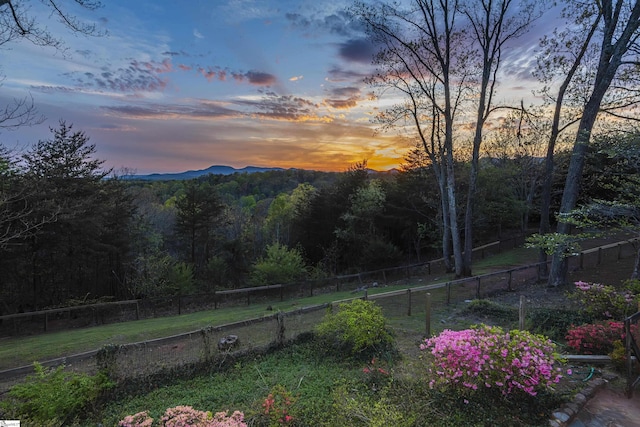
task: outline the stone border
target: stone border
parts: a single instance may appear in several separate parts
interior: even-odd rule
[[[548,424],[551,427],[567,427],[572,422],[579,412],[586,404],[590,399],[594,397],[596,393],[607,385],[612,380],[618,376],[611,374],[604,374],[603,377],[591,380],[583,390],[577,393],[572,401],[567,403],[561,408],[554,410]]]

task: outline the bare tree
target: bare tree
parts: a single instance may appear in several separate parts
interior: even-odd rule
[[[445,260],[449,261],[449,237],[451,241],[456,275],[461,276],[463,272],[463,257],[456,201],[453,139],[456,116],[471,90],[470,79],[469,54],[462,49],[466,35],[455,24],[460,14],[457,0],[444,0],[436,4],[426,1],[415,1],[407,11],[388,4],[370,5],[358,2],[351,11],[364,23],[371,38],[381,48],[373,61],[378,67],[378,72],[368,82],[383,92],[390,89],[403,97],[404,101],[380,113],[377,119],[384,129],[397,128],[410,134],[416,134],[430,159],[435,172],[442,203],[443,219],[443,251]]]
[[[594,126],[602,105],[617,76],[639,66],[638,55],[640,47],[638,43],[640,20],[640,1],[622,0],[602,0],[595,3],[595,8],[587,10],[587,18],[591,20],[598,29],[598,37],[593,40],[598,43],[597,67],[587,86],[586,100],[578,126],[560,208],[560,215],[567,214],[575,208],[581,185],[585,158]],[[551,287],[565,283],[568,263],[561,246],[553,255],[549,280]],[[583,2],[570,1],[569,5],[575,16],[584,17]],[[571,223],[560,222],[557,230],[559,234],[566,235],[571,233]]]
[[[551,203],[554,168],[554,155],[559,136],[579,119],[578,108],[569,109],[569,117],[566,117],[565,96],[570,90],[574,77],[579,71],[583,63],[583,59],[587,54],[600,21],[599,15],[593,20],[587,19],[591,13],[583,13],[574,25],[561,31],[555,30],[552,36],[542,38],[541,45],[544,51],[537,57],[538,62],[536,73],[543,85],[541,92],[547,101],[554,106],[545,159],[545,176],[542,188],[541,215],[539,230],[540,234],[550,233],[550,207]],[[547,255],[545,250],[541,248],[539,253],[542,264],[542,274],[547,275]],[[562,79],[556,93],[552,94],[550,84],[561,75]],[[568,18],[572,14],[566,8],[563,12],[563,17]],[[566,120],[561,120],[564,115]]]
[[[443,204],[444,230],[450,230],[456,276],[469,275],[471,271],[472,223],[480,148],[485,124],[492,112],[497,108],[493,102],[503,50],[508,42],[522,35],[533,20],[539,15],[542,2],[502,0],[467,1],[463,0],[412,0],[406,9],[384,3],[374,6],[359,3],[351,10],[365,24],[370,36],[382,48],[374,60],[379,72],[369,81],[383,91],[390,89],[402,95],[406,102],[398,104],[379,115],[378,119],[384,126],[400,128],[404,131],[417,133],[435,168]],[[458,219],[454,152],[454,125],[465,109],[475,110],[472,161],[465,225],[465,244],[463,248]]]
[[[475,128],[473,140],[472,153],[465,219],[464,275],[471,276],[473,245],[473,209],[477,187],[477,183],[479,159],[484,127],[492,112],[497,108],[493,103],[493,99],[498,81],[497,74],[500,68],[503,53],[506,45],[526,32],[533,21],[540,17],[544,1],[482,0],[481,2],[473,1],[460,3],[460,7],[471,27],[473,44],[478,48],[480,56],[479,65],[481,75],[477,93],[478,99],[476,107]]]
[[[0,0],[0,48],[14,41],[23,39],[39,46],[51,47],[65,54],[66,49],[63,39],[52,34],[45,23],[37,22],[31,11],[31,0]],[[31,95],[22,98],[17,98],[0,110],[0,130],[14,130],[20,127],[41,124],[45,119],[38,112]],[[51,16],[55,17],[67,28],[74,33],[92,36],[97,36],[105,34],[98,29],[94,23],[87,23],[80,20],[68,12],[64,6],[65,3],[69,4],[70,0],[42,0],[43,5],[50,10]],[[92,0],[73,0],[72,2],[89,10],[95,10],[101,7],[101,2]]]
[[[65,47],[64,41],[50,32],[45,24],[37,22],[34,16],[29,13],[31,5],[29,0],[0,0],[0,47],[16,39],[25,39],[36,45],[52,47],[62,51]],[[52,16],[56,18],[72,32],[91,36],[103,34],[94,23],[85,23],[65,10],[64,4],[72,1],[48,0],[41,1],[50,11]],[[73,0],[74,3],[89,10],[96,10],[102,6],[100,1],[88,0]]]

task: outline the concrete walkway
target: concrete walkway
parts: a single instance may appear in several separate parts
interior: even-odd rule
[[[640,427],[640,390],[636,389],[632,398],[630,399],[621,391],[615,390],[605,386],[599,389],[592,398],[591,397],[568,425],[570,427]]]

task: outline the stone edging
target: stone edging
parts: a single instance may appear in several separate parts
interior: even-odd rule
[[[572,402],[568,402],[561,408],[554,410],[548,424],[551,427],[566,427],[571,423],[578,413],[595,394],[607,384],[612,378],[605,376],[605,378],[597,378],[589,382],[587,386],[580,392],[576,394]]]

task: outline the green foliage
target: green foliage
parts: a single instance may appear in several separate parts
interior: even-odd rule
[[[574,256],[578,254],[580,250],[580,241],[593,236],[593,235],[583,233],[570,235],[559,233],[536,234],[529,236],[526,240],[526,247],[541,249],[548,255],[552,255],[557,253],[564,257]]]
[[[264,409],[262,405],[272,389],[279,383],[297,397],[294,414],[299,425],[332,425],[326,423],[331,415],[332,403],[331,394],[335,384],[345,378],[357,378],[360,367],[354,367],[328,359],[319,357],[315,343],[307,342],[284,348],[273,353],[248,359],[240,360],[233,366],[218,372],[212,372],[193,378],[177,379],[144,395],[126,396],[119,400],[108,403],[99,417],[94,417],[92,426],[99,422],[105,426],[113,426],[126,415],[146,410],[152,418],[159,419],[167,407],[181,405],[218,410],[233,408],[244,411],[248,425],[257,426],[262,417]]]
[[[577,301],[582,308],[589,314],[598,319],[616,319],[620,320],[636,311],[638,302],[638,296],[633,294],[629,289],[617,289],[613,286],[579,281],[575,282],[576,290],[568,297]],[[629,282],[632,286],[634,282]]]
[[[176,262],[169,270],[167,280],[169,284],[169,288],[173,294],[188,294],[194,292],[193,269],[192,265],[182,262]]]
[[[192,293],[194,289],[193,268],[190,264],[177,261],[172,257],[165,253],[160,252],[137,258],[137,266],[138,274],[132,281],[130,291],[132,295],[150,297]]]
[[[275,243],[267,247],[266,252],[266,257],[261,259],[255,264],[251,273],[251,283],[258,285],[265,285],[283,283],[290,283],[303,278],[306,272],[306,267],[300,251],[294,248],[289,249],[287,246]]]
[[[316,329],[319,336],[327,345],[327,350],[336,349],[349,356],[359,356],[369,358],[372,354],[380,353],[389,349],[393,346],[394,340],[381,309],[373,302],[356,299],[351,302],[340,304],[337,313],[329,312]]]
[[[527,322],[528,328],[532,333],[544,335],[555,341],[563,341],[567,330],[573,325],[587,323],[593,321],[593,316],[589,315],[583,310],[565,310],[554,308],[536,308],[527,312]]]
[[[477,300],[477,299],[470,302],[462,312],[469,314],[474,314],[483,317],[488,317],[505,321],[518,321],[518,313],[517,309],[494,302],[490,300],[483,299]]]
[[[0,408],[5,412],[6,416],[17,418],[40,425],[51,423],[67,424],[80,416],[87,416],[83,412],[92,409],[91,406],[103,392],[111,386],[105,375],[99,374],[95,376],[66,372],[63,365],[53,369],[46,369],[40,363],[34,363],[35,374],[28,377],[25,382],[15,386],[10,390],[8,399],[0,403]]]
[[[402,410],[400,406],[385,395],[375,397],[354,393],[352,387],[350,388],[343,384],[335,390],[333,397],[334,403],[332,413],[333,414],[332,425],[348,426],[379,427],[409,427],[415,425],[415,415]]]

